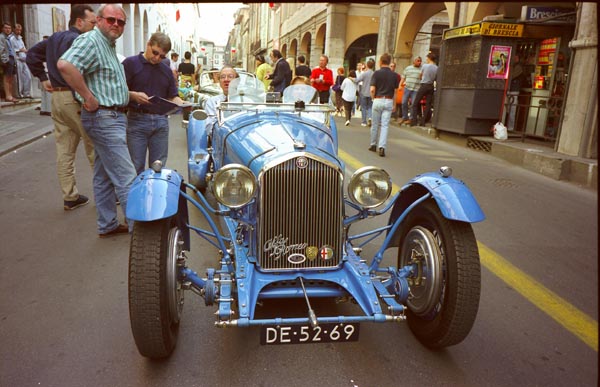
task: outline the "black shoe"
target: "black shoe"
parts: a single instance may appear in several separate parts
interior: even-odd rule
[[[85,205],[89,203],[89,198],[85,196],[80,194],[77,200],[71,201],[64,201],[64,210],[72,210]]]
[[[379,148],[379,156],[381,157],[385,157],[385,149],[383,148]]]
[[[371,145],[369,148],[369,151],[376,152],[376,147],[375,145]]]
[[[40,111],[40,115],[51,116],[51,112]]]
[[[115,229],[106,233],[100,234],[97,235],[101,238],[104,238],[109,237],[113,235],[127,233],[129,232],[128,226],[124,224],[119,224]]]

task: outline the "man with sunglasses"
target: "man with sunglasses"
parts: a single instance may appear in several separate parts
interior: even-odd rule
[[[165,167],[166,165],[168,150],[169,125],[168,116],[154,113],[148,107],[150,103],[149,98],[153,96],[164,98],[178,104],[184,103],[179,96],[176,84],[170,68],[163,60],[171,49],[171,40],[167,35],[161,32],[153,33],[146,45],[146,50],[138,55],[128,57],[123,62],[128,87],[130,91],[130,101],[128,107],[127,143],[132,160],[138,175],[145,169],[146,161],[146,153],[148,153],[148,165],[159,159]]]
[[[93,186],[96,205],[98,234],[101,238],[120,233],[132,232],[133,221],[129,221],[128,225],[120,224],[118,219],[116,199],[120,202],[123,213],[126,214],[128,193],[136,174],[128,149],[126,135],[127,122],[126,109],[130,97],[123,67],[117,56],[115,42],[123,33],[126,22],[125,10],[117,4],[103,4],[98,10],[96,28],[78,37],[58,61],[58,68],[66,82],[76,93],[76,98],[82,103],[81,116],[82,126],[94,143],[96,155],[94,165]]]
[[[54,125],[54,134],[57,155],[56,157],[57,173],[63,197],[63,206],[65,211],[72,210],[89,203],[88,197],[79,193],[76,185],[75,170],[75,163],[76,153],[79,143],[83,140],[86,155],[91,168],[93,169],[95,157],[93,143],[83,128],[80,117],[81,105],[75,98],[73,91],[61,75],[57,67],[58,60],[71,46],[76,38],[81,34],[91,30],[96,25],[96,16],[91,6],[83,4],[72,5],[69,23],[69,30],[54,33],[47,40],[43,40],[29,49],[26,56],[26,63],[33,75],[39,78],[44,89],[52,94],[51,105],[51,114]],[[47,67],[47,74],[44,65],[45,62]]]
[[[209,138],[209,142],[212,137],[212,130],[217,120],[217,109],[220,104],[227,101],[229,97],[229,85],[238,75],[235,69],[231,65],[226,65],[221,68],[218,78],[220,87],[223,91],[223,94],[213,96],[206,100],[204,107],[204,109],[207,115],[206,123],[206,127]]]

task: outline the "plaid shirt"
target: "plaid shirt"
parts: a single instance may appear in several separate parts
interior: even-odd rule
[[[420,84],[421,80],[420,81],[421,67],[415,67],[414,65],[410,65],[405,68],[403,74],[404,79],[405,77],[405,86],[407,90],[412,90],[414,91],[419,89]]]
[[[77,37],[70,49],[65,52],[60,58],[74,65],[82,73],[87,86],[102,106],[126,106],[129,100],[129,96],[124,69],[116,54],[116,50],[112,42],[101,33],[96,26],[94,29]],[[76,97],[80,102],[84,102],[83,98],[76,92]]]

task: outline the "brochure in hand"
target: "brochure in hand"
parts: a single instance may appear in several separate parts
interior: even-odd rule
[[[143,106],[144,109],[150,111],[155,114],[170,115],[176,113],[181,109],[187,107],[191,107],[193,103],[187,102],[180,104],[178,104],[163,98],[157,96],[153,96],[148,99],[152,104],[144,105]]]

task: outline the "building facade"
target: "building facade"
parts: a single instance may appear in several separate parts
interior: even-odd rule
[[[452,44],[444,39],[444,31],[495,21],[502,24],[523,24],[530,35],[520,36],[520,41],[509,39],[508,32],[499,32],[495,40],[484,43],[511,47],[513,58],[517,52],[524,53],[524,41],[530,42],[532,64],[529,82],[533,84],[512,100],[521,102],[524,123],[520,133],[525,136],[552,143],[558,152],[574,156],[597,159],[597,11],[595,3],[577,2],[546,3],[502,2],[444,2],[432,3],[411,2],[393,3],[251,3],[247,5],[249,12],[239,14],[239,26],[232,30],[230,41],[237,49],[238,56],[245,57],[244,67],[254,72],[254,55],[278,48],[290,62],[294,63],[298,55],[304,55],[311,67],[317,66],[320,54],[328,55],[330,68],[344,67],[352,70],[358,62],[378,57],[385,52],[391,53],[399,72],[412,63],[412,58],[432,52],[441,57],[440,70],[448,66],[450,56],[455,63],[474,61],[474,54],[482,64],[490,53],[488,46],[485,51],[475,42],[477,55],[467,49],[457,50],[457,40]],[[489,92],[493,100],[501,99],[493,109],[480,104],[473,107],[472,112],[455,112],[466,116],[442,129],[468,134],[469,125],[478,130],[491,127],[490,120],[497,114],[497,120],[509,120],[508,90],[504,90],[508,82],[489,80],[484,77],[475,80],[474,89],[482,89],[480,94],[473,92],[470,98]],[[453,80],[454,84],[437,84],[438,92],[445,88],[455,90],[454,95],[459,95],[457,81],[446,71],[445,81]],[[436,103],[441,109],[445,103],[436,98]],[[491,110],[481,117],[476,116],[487,110]],[[555,43],[554,53],[548,47]],[[550,62],[541,61],[548,56]]]

